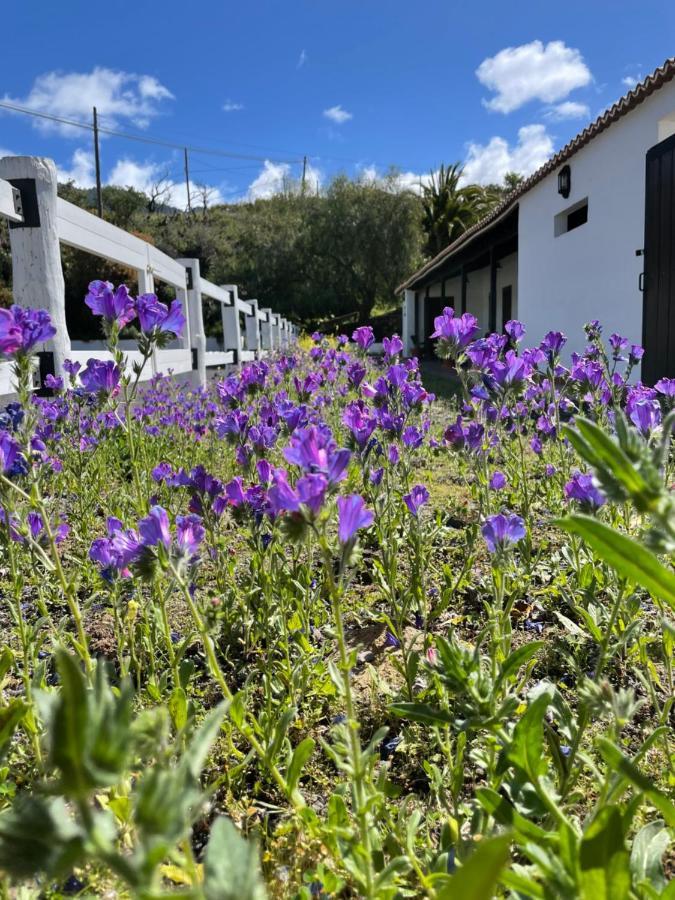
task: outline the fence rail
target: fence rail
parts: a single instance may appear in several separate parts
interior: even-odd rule
[[[264,357],[272,351],[287,347],[297,338],[298,328],[268,308],[260,308],[258,299],[240,299],[237,285],[216,285],[201,277],[199,259],[174,259],[147,242],[58,197],[56,171],[52,160],[36,157],[5,157],[0,160],[0,215],[12,223],[10,234],[15,302],[22,306],[48,309],[57,331],[54,339],[44,346],[44,351],[52,356],[54,373],[61,374],[65,358],[84,362],[88,358],[110,358],[102,342],[95,342],[76,349],[72,347],[65,316],[65,289],[61,265],[61,243],[136,270],[139,294],[153,292],[157,280],[171,286],[185,308],[187,323],[184,336],[166,349],[156,350],[144,378],[148,378],[160,371],[183,375],[194,371],[199,384],[206,385],[208,367],[234,365]],[[207,350],[202,303],[207,297],[221,304],[224,341],[222,350]],[[10,366],[0,362],[0,397],[12,393]],[[135,359],[134,350],[126,353],[130,367]]]

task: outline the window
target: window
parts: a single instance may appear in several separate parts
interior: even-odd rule
[[[569,232],[587,223],[588,219],[588,199],[587,198],[577,203],[555,216],[554,221],[554,234],[556,237]]]

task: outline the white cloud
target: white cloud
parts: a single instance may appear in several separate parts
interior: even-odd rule
[[[508,172],[515,172],[527,176],[540,167],[554,154],[554,144],[544,125],[535,124],[519,128],[517,143],[512,147],[503,137],[495,136],[485,145],[474,143],[469,144],[464,168],[463,179],[464,183],[476,183],[480,184],[501,183]]]
[[[253,200],[260,199],[267,199],[278,193],[282,192],[289,182],[290,178],[290,165],[285,163],[275,164],[266,159],[262,170],[249,187],[248,194],[249,199]]]
[[[29,109],[79,121],[91,122],[93,106],[95,106],[106,127],[115,127],[120,121],[126,120],[141,128],[147,127],[152,118],[159,115],[162,101],[173,99],[172,93],[153,76],[136,74],[99,67],[87,73],[67,73],[54,71],[38,76],[35,80],[29,93],[24,97],[15,98],[5,95],[4,100]],[[42,130],[57,131],[66,136],[81,136],[79,129],[42,119],[34,119],[34,125]]]
[[[302,49],[300,54],[296,65],[296,69],[302,68],[305,64],[307,60],[307,55],[305,49]]]
[[[487,108],[504,113],[508,113],[535,99],[549,104],[565,98],[572,90],[587,85],[593,78],[578,49],[568,47],[561,41],[552,41],[545,45],[539,39],[528,44],[503,49],[493,57],[485,59],[476,70],[477,77],[484,86],[495,92],[496,96],[484,102]]]
[[[184,181],[176,181],[167,177],[165,168],[161,165],[151,161],[141,162],[128,158],[122,158],[116,162],[106,181],[107,184],[123,187],[130,187],[146,194],[150,194],[154,186],[161,182],[166,191],[165,198],[166,203],[180,209],[187,209],[187,189]],[[201,205],[203,187],[190,179],[190,195],[193,206]],[[225,202],[219,188],[212,186],[207,186],[208,196],[208,205],[215,205]]]
[[[353,115],[349,112],[343,109],[341,105],[338,104],[323,111],[323,116],[338,125],[343,123],[352,119]]]
[[[261,171],[249,187],[246,199],[253,201],[259,199],[266,199],[290,189],[298,189],[301,182],[301,178],[294,179],[289,163],[276,163],[266,160]],[[308,192],[315,193],[319,190],[323,182],[323,173],[319,169],[308,163],[305,174],[305,185]]]
[[[244,109],[244,105],[240,103],[234,102],[229,99],[225,101],[222,108],[224,112],[228,112],[239,111]]]
[[[621,81],[623,85],[632,90],[642,79],[643,76],[639,75],[635,77],[631,76],[627,76],[623,77]]]
[[[590,118],[590,110],[589,106],[583,103],[569,100],[551,107],[545,113],[546,117],[554,121],[561,121],[571,119]]]
[[[411,191],[417,194],[421,194],[423,185],[429,181],[430,177],[429,173],[421,174],[410,171],[403,172],[394,170],[385,174],[379,171],[375,165],[366,165],[359,168],[359,177],[361,181],[374,183],[393,191]]]
[[[59,182],[74,182],[75,186],[83,188],[89,188],[95,185],[95,164],[93,152],[78,148],[73,154],[70,167],[69,168],[57,165],[57,173]]]
[[[170,167],[151,161],[140,162],[127,156],[116,161],[113,167],[104,179],[104,184],[122,187],[129,187],[149,195],[159,182],[165,190],[164,202],[180,209],[187,209],[187,190],[184,181],[174,181],[165,174]],[[81,148],[74,152],[69,166],[57,166],[59,182],[73,181],[76,187],[89,188],[95,186],[95,166],[93,153]],[[208,206],[225,202],[218,187],[208,186],[209,193]],[[201,186],[190,180],[190,193],[193,205],[201,205]]]

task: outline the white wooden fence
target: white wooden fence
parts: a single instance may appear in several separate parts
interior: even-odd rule
[[[47,309],[57,330],[54,339],[44,346],[42,373],[53,367],[54,374],[61,374],[64,358],[84,362],[89,358],[110,358],[101,342],[87,343],[86,349],[72,347],[65,320],[65,289],[61,265],[60,246],[65,244],[133,269],[137,274],[139,294],[154,292],[155,281],[164,282],[173,288],[186,313],[187,325],[182,339],[165,349],[156,351],[143,377],[171,370],[176,376],[194,372],[200,385],[206,384],[208,367],[232,365],[264,357],[272,351],[288,347],[297,337],[297,327],[268,308],[260,308],[257,300],[239,299],[237,285],[214,285],[201,276],[199,259],[173,259],[145,241],[58,197],[56,170],[52,160],[36,157],[5,157],[0,160],[0,215],[9,220],[12,257],[14,301],[22,306]],[[221,305],[224,341],[222,350],[208,350],[203,317],[203,300],[210,297]],[[0,364],[0,397],[12,393],[9,362]],[[129,366],[140,356],[136,350],[126,353]]]

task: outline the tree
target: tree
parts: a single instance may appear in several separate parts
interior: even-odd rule
[[[314,267],[313,279],[321,289],[322,303],[320,307],[341,313],[356,312],[360,323],[367,322],[375,305],[390,306],[395,302],[395,289],[420,261],[419,199],[412,191],[400,189],[396,173],[380,181],[352,181],[344,176],[337,177],[329,186],[324,195],[310,210],[308,234],[308,263]]]
[[[426,235],[426,252],[433,257],[450,244],[479,219],[483,199],[481,190],[475,185],[460,186],[463,172],[460,164],[456,163],[446,167],[443,163],[436,173],[432,172],[427,182],[422,184],[422,203],[423,209],[422,226]]]

